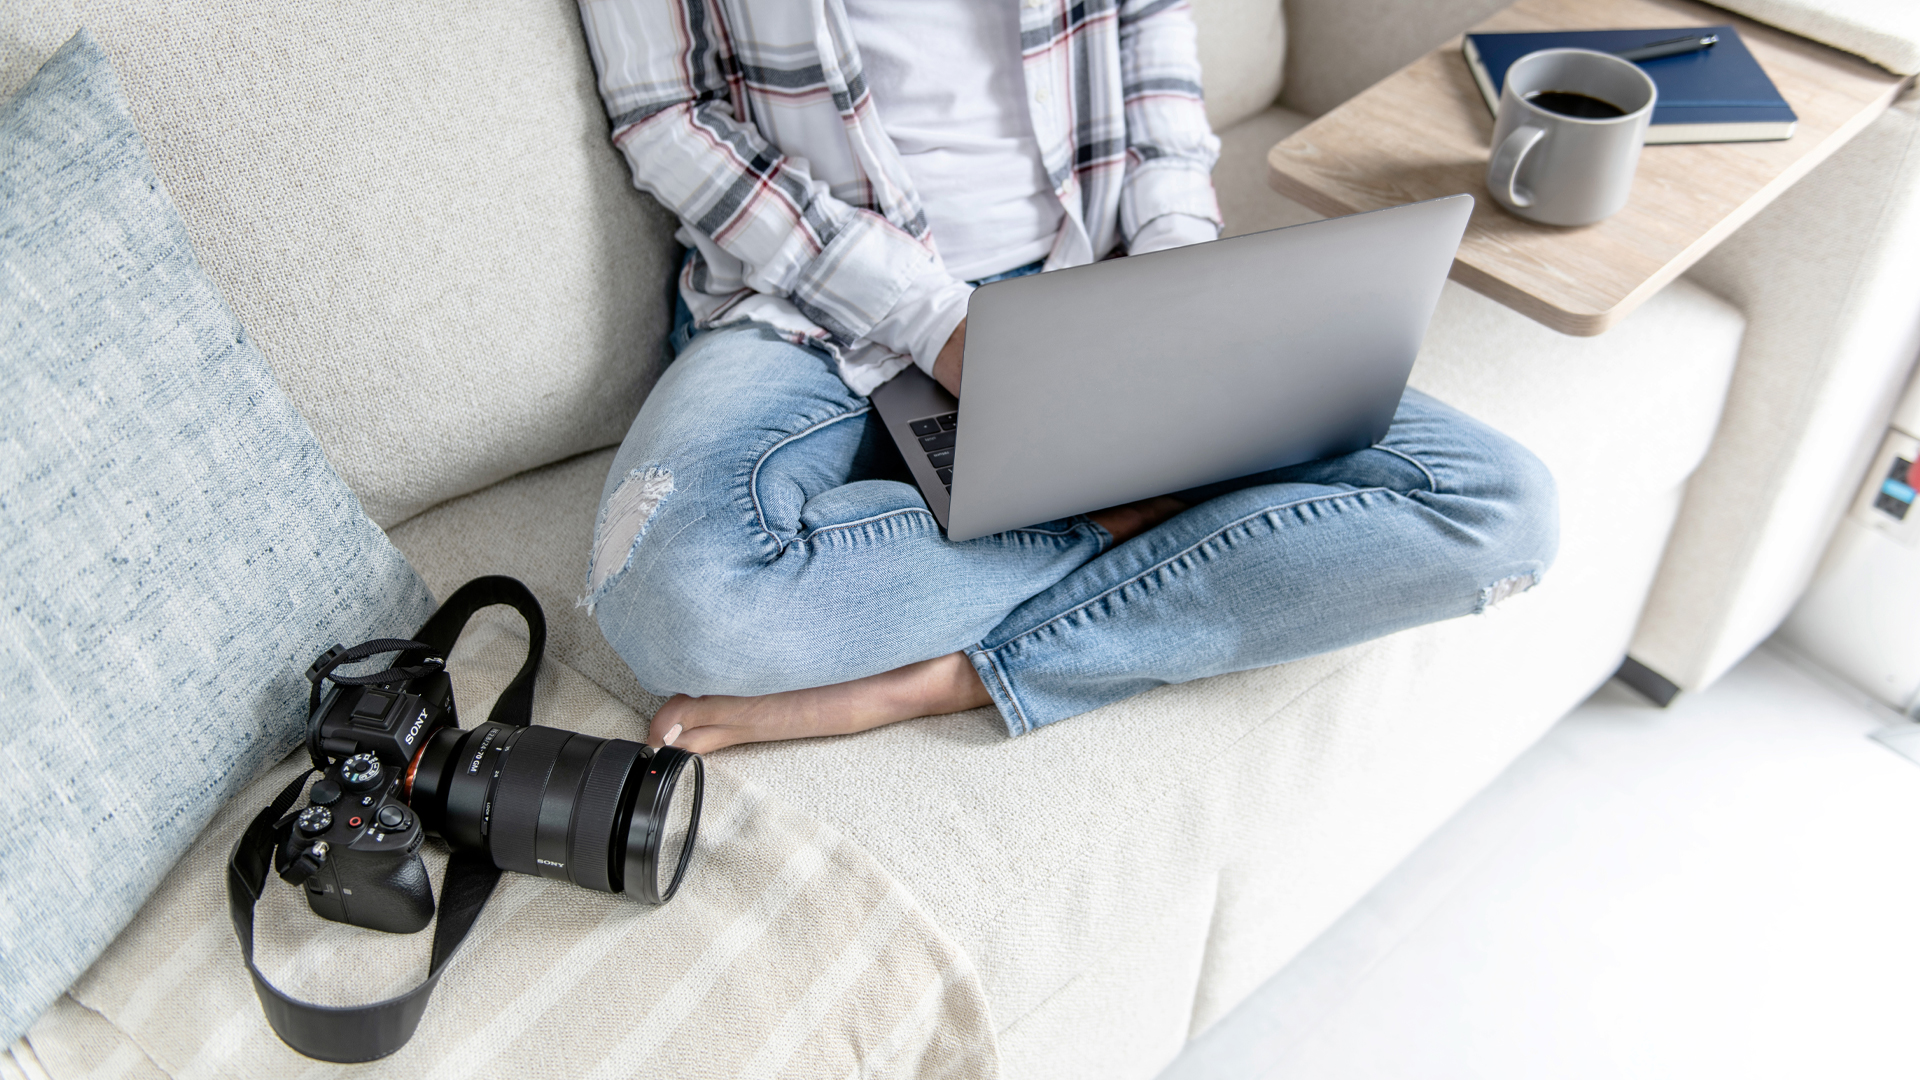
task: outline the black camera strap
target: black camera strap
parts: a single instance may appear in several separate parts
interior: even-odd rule
[[[264,1013],[277,1035],[297,1052],[321,1060],[340,1063],[365,1063],[393,1053],[410,1039],[441,976],[483,909],[501,873],[487,855],[463,849],[452,854],[443,879],[427,978],[407,992],[376,1003],[345,1007],[322,1006],[294,999],[271,985],[254,960],[254,912],[276,852],[290,834],[292,819],[288,812],[316,768],[296,777],[251,823],[234,848],[226,874],[230,916]],[[337,646],[317,661],[313,707],[317,709],[320,677],[348,685],[382,685],[432,671],[443,662],[468,620],[480,609],[500,603],[517,609],[527,623],[530,644],[522,667],[497,700],[488,719],[516,727],[530,724],[535,679],[546,641],[544,614],[537,600],[521,582],[501,575],[472,580],[454,592],[411,640],[381,639],[348,650]],[[370,676],[332,676],[332,667],[388,652],[402,653],[391,670]]]

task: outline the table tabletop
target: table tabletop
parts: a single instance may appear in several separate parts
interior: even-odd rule
[[[1792,139],[1763,142],[1654,145],[1644,147],[1627,207],[1600,223],[1572,228],[1534,224],[1507,213],[1493,201],[1484,184],[1493,120],[1463,58],[1458,37],[1321,117],[1273,147],[1268,156],[1272,188],[1320,213],[1337,217],[1466,191],[1478,200],[1451,273],[1452,278],[1565,334],[1598,335],[1671,281],[1882,113],[1912,80],[1888,73],[1860,58],[1690,0],[1522,0],[1475,28],[1475,32],[1733,25],[1800,119]]]

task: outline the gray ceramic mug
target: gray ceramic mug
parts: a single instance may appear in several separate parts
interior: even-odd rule
[[[1546,224],[1570,226],[1597,222],[1625,206],[1657,94],[1654,82],[1635,64],[1608,54],[1582,49],[1547,49],[1528,54],[1510,65],[1502,91],[1486,182],[1493,199],[1515,215]]]

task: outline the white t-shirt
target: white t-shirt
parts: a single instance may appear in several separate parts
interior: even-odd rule
[[[965,315],[971,281],[1048,257],[1066,213],[1049,183],[1029,111],[1020,43],[1019,6],[1012,0],[843,0],[881,125],[898,150],[919,197],[947,272],[934,271],[909,284],[895,307],[869,330],[868,339],[906,356],[930,374],[938,353]],[[1212,239],[1218,234],[1212,221],[1183,214],[1165,214],[1144,225],[1128,246],[1134,255]]]
[[[899,151],[923,203],[936,246],[954,278],[972,280],[1021,266],[1047,256],[1065,213],[1048,182],[1027,107],[1020,44],[1019,7],[1011,0],[844,1],[882,127]]]

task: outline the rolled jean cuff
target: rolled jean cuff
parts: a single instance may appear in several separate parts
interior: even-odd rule
[[[977,645],[964,649],[964,654],[973,665],[977,674],[1001,716],[1010,736],[1019,736],[1030,732],[1035,725],[1029,723],[1012,691],[1007,674],[993,658],[991,653]]]

